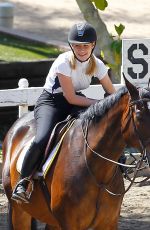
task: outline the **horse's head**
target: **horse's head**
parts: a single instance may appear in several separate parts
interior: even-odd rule
[[[150,160],[150,88],[138,88],[138,89],[127,80],[124,75],[124,77],[126,86],[128,90],[130,96],[128,114],[128,123],[126,120],[126,127],[124,127],[124,131],[125,133],[127,129],[128,131],[125,136],[127,141],[128,137],[130,139],[129,143],[134,142],[136,147],[140,150],[143,151],[143,150],[147,150],[147,156]],[[131,133],[134,134],[134,138],[131,137]],[[132,130],[130,134],[130,129]],[[149,153],[149,158],[148,156]]]

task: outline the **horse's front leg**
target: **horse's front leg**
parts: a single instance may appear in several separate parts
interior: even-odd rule
[[[22,230],[20,229],[26,230],[30,230],[31,228],[31,219],[32,219],[30,215],[23,210],[17,203],[13,202],[11,203],[11,207],[10,212],[12,213],[9,213],[9,217],[10,219],[11,217],[11,221],[9,218],[9,224],[10,222],[11,224],[9,227],[10,230]]]

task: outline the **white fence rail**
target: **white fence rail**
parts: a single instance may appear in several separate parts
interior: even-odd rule
[[[27,112],[28,112],[28,106],[34,106],[37,99],[41,93],[43,89],[43,87],[28,87],[29,85],[28,80],[24,78],[22,79],[20,79],[18,83],[19,88],[13,89],[0,90],[0,107],[17,106],[19,106],[19,118],[23,114]],[[86,96],[97,99],[102,99],[104,95],[104,91],[101,85],[92,85],[87,89],[82,91]],[[114,84],[115,88],[118,89],[124,85],[122,84]]]

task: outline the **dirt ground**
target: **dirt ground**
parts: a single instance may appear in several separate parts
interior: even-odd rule
[[[133,185],[129,191],[126,194],[123,201],[122,206],[119,224],[119,230],[150,230],[150,204],[149,200],[150,192],[150,180],[140,185]],[[142,180],[143,178],[141,177],[140,179]],[[127,181],[126,184],[127,186]]]
[[[150,193],[150,180],[148,180],[148,181],[140,185],[133,185],[129,191],[126,194],[123,201],[120,218],[119,223],[119,230],[150,230],[150,203],[149,199]],[[7,200],[1,188],[0,191],[0,230],[6,230],[8,229],[7,214]],[[125,181],[126,186],[128,185],[127,181]],[[42,230],[42,226],[40,226],[39,229]],[[140,176],[140,180],[144,179]]]
[[[83,16],[75,0],[57,0],[57,4],[51,0],[38,0],[34,1],[28,0],[4,0],[1,2],[11,2],[14,6],[14,29],[24,33],[32,34],[40,39],[45,38],[53,43],[54,41],[65,42],[67,43],[67,35],[70,28],[74,23],[78,22],[83,20]],[[127,0],[112,0],[110,1],[108,0],[108,7],[103,11],[99,11],[100,15],[102,19],[105,23],[109,32],[113,35],[117,36],[116,35],[114,24],[118,25],[121,23],[125,26],[125,30],[123,33],[123,38],[150,38],[150,32],[149,28],[150,20],[150,0],[133,0],[135,1]]]

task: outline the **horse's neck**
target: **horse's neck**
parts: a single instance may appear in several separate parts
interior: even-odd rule
[[[125,145],[121,131],[121,122],[124,109],[125,111],[126,105],[124,99],[121,99],[121,101],[115,105],[108,112],[96,125],[91,125],[91,127],[89,131],[88,139],[94,151],[95,151],[99,154],[107,158],[117,161],[122,153],[123,149],[124,149]],[[101,167],[103,165],[107,166],[106,167],[105,169],[107,172],[107,168],[112,168],[112,171],[115,166],[116,165],[105,160],[101,160],[100,156],[98,161],[97,159],[95,164],[96,164]],[[91,155],[93,159],[93,154],[91,154]]]

